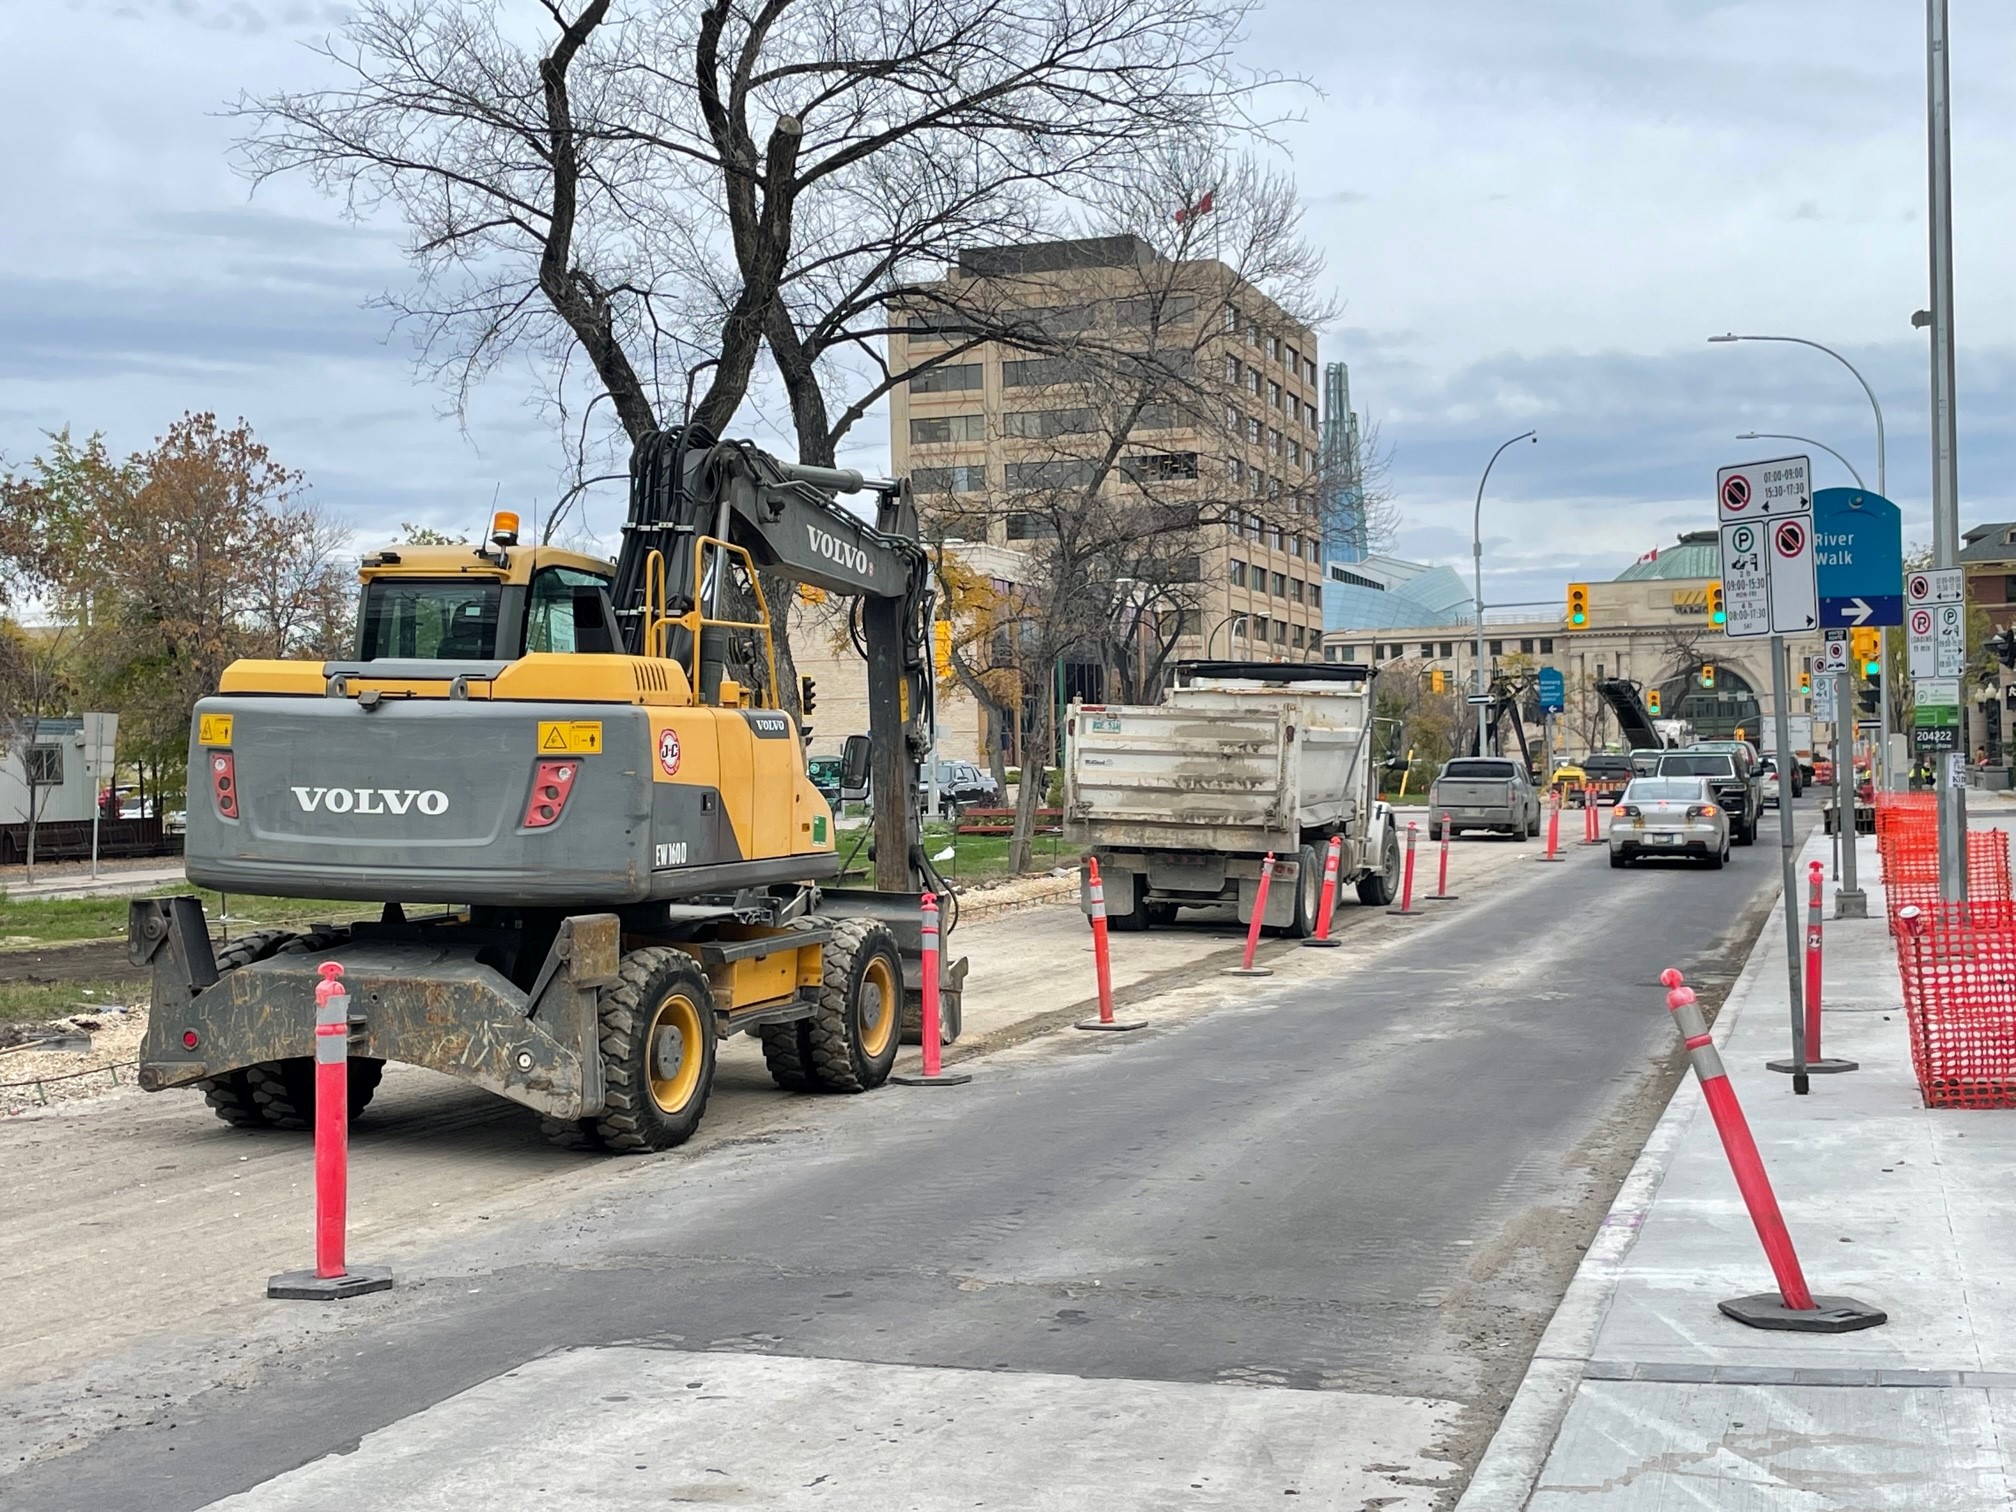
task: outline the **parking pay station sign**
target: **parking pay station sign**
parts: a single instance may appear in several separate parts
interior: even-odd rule
[[[1718,471],[1716,483],[1727,635],[1734,638],[1809,632],[1819,625],[1819,609],[1815,573],[1810,459],[1800,456],[1725,467]]]

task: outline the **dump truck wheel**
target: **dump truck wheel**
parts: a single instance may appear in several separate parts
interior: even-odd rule
[[[206,1103],[219,1119],[235,1127],[260,1128],[271,1126],[269,1120],[255,1099],[246,1070],[240,1069],[201,1080],[196,1085],[203,1092]],[[269,930],[246,935],[225,944],[215,953],[215,964],[220,974],[268,957],[292,937],[286,930]]]
[[[887,927],[868,919],[846,919],[837,924],[823,952],[823,981],[817,1013],[799,1024],[801,1050],[816,1084],[821,1090],[859,1092],[881,1085],[892,1070],[899,1043],[904,994],[901,960],[894,937]]]
[[[624,954],[617,986],[604,992],[600,1003],[601,1049],[607,1093],[607,1109],[594,1122],[604,1148],[623,1153],[670,1149],[688,1140],[699,1127],[711,1089],[718,1037],[713,995],[705,973],[689,955],[668,947],[649,947]]]
[[[1382,852],[1383,857],[1381,869],[1360,878],[1356,885],[1356,893],[1361,904],[1367,906],[1388,907],[1398,895],[1402,862],[1396,828],[1388,822]]]
[[[1322,891],[1322,865],[1313,846],[1300,846],[1297,856],[1298,866],[1294,915],[1291,922],[1283,932],[1287,938],[1301,939],[1313,936],[1319,916]]]
[[[1143,873],[1120,871],[1113,873],[1114,878],[1125,877],[1129,888],[1132,906],[1129,912],[1124,914],[1113,913],[1109,902],[1108,926],[1112,932],[1142,932],[1150,927],[1151,921],[1145,896],[1148,889],[1148,879]]]

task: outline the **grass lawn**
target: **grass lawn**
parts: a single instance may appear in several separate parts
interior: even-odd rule
[[[927,824],[923,831],[923,849],[947,883],[957,886],[1008,878],[1009,839],[1005,836],[956,835],[949,825]],[[846,873],[866,877],[872,870],[868,855],[868,829],[841,831],[836,847]],[[1068,848],[1060,835],[1037,835],[1032,840],[1031,871],[1044,872],[1058,865],[1071,864],[1076,853]],[[942,857],[949,846],[954,854]]]
[[[0,893],[0,951],[126,936],[130,898],[123,896],[109,897],[14,900]],[[302,927],[313,922],[338,922],[377,915],[378,905],[348,901],[252,897],[233,894],[229,901],[229,929],[235,934],[261,927]],[[206,914],[215,922],[220,912],[220,897],[212,891],[185,888],[160,888],[153,896],[193,892],[202,899]]]

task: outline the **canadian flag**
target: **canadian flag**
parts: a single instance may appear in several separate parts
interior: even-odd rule
[[[1198,201],[1177,211],[1174,216],[1175,222],[1180,225],[1193,218],[1209,212],[1213,209],[1215,189],[1205,191]]]

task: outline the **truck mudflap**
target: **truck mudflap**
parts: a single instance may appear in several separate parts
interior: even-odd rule
[[[197,899],[175,897],[136,901],[129,928],[129,954],[135,963],[153,966],[152,1008],[141,1052],[140,1085],[150,1091],[182,1086],[252,1064],[313,1054],[315,985],[324,961],[342,962],[352,1005],[351,1054],[413,1064],[444,1073],[553,1117],[568,1120],[602,1112],[606,1097],[597,1042],[598,989],[618,979],[621,925],[613,913],[565,919],[530,993],[476,959],[477,945],[361,939],[318,953],[279,954],[218,975]]]

